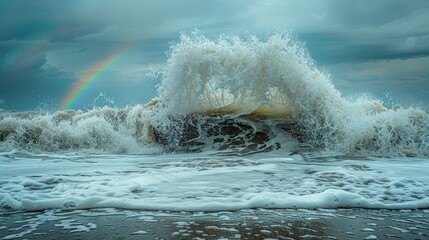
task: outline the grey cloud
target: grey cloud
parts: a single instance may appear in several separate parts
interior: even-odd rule
[[[79,49],[78,52],[79,53],[84,53],[89,51],[89,48],[87,47],[83,47]]]
[[[401,36],[384,36],[383,40],[381,35],[379,39],[371,39],[364,37],[367,35],[361,35],[345,33],[309,33],[299,35],[300,39],[304,40],[312,56],[322,64],[329,64],[345,62],[373,61],[378,60],[401,59],[420,57],[429,55],[428,35],[418,38],[408,39]]]
[[[111,0],[103,1],[103,5],[100,10],[100,4],[91,4],[83,5],[77,10],[81,16],[89,16],[102,10],[103,14],[98,14],[98,19],[108,25],[98,34],[87,37],[84,40],[99,41],[107,40],[116,41],[120,41],[124,39],[131,40],[169,38],[177,38],[181,31],[188,31],[195,28],[202,29],[207,29],[206,26],[223,22],[231,23],[237,20],[236,16],[249,1],[230,1],[226,0],[214,1],[201,1],[197,0],[175,1],[164,0],[154,1],[148,1],[130,0],[125,3]],[[222,24],[219,28],[228,28],[228,25]]]
[[[429,56],[416,58],[400,59],[385,61],[377,61],[354,63],[340,63],[330,66],[329,69],[332,74],[332,78],[335,84],[346,94],[355,93],[357,89],[363,92],[373,92],[379,97],[384,97],[388,92],[393,98],[403,102],[410,103],[422,101],[429,103],[427,96],[429,89],[427,82],[429,78],[429,69],[426,67],[429,60]]]
[[[4,105],[17,109],[34,108],[42,98],[50,98],[58,101],[60,95],[70,88],[76,76],[63,70],[58,66],[52,66],[48,61],[47,56],[50,51],[59,48],[64,48],[67,44],[59,44],[59,42],[74,44],[75,38],[96,33],[102,29],[102,25],[95,21],[84,21],[73,14],[74,4],[78,3],[73,1],[62,2],[52,0],[40,1],[23,1],[19,0],[13,1],[6,0],[0,2],[0,83],[0,99],[5,101]]]
[[[119,1],[114,0],[74,1],[36,0],[31,1],[17,0],[13,1],[5,0],[0,2],[0,61],[1,87],[5,88],[4,78],[9,78],[9,89],[0,91],[0,100],[5,93],[13,99],[12,93],[28,92],[33,97],[37,95],[28,89],[34,88],[38,95],[52,94],[53,98],[57,98],[69,90],[75,80],[98,62],[129,42],[138,42],[136,46],[119,59],[104,76],[97,89],[87,90],[96,94],[100,91],[110,93],[122,104],[127,102],[127,97],[121,91],[130,91],[128,101],[143,101],[136,89],[153,89],[146,94],[154,94],[155,82],[147,81],[137,73],[141,69],[150,69],[148,66],[165,64],[170,42],[177,42],[181,31],[189,32],[196,28],[204,35],[215,38],[220,34],[257,35],[262,37],[273,32],[291,32],[306,44],[312,57],[321,68],[333,70],[336,83],[346,89],[351,86],[377,90],[377,82],[390,83],[392,89],[404,88],[407,81],[414,83],[406,87],[419,89],[419,94],[427,93],[428,85],[421,79],[427,79],[427,73],[414,68],[410,71],[396,72],[396,78],[377,71],[377,67],[396,68],[401,60],[405,66],[411,67],[414,59],[418,59],[421,67],[429,53],[429,31],[426,26],[429,16],[429,2],[424,0],[363,0],[355,1],[333,0],[292,0],[286,1],[278,0],[256,1],[239,0],[235,1],[224,0],[212,1],[189,0],[179,1],[160,0],[146,1],[135,0]],[[17,61],[16,57],[32,48],[32,54],[24,61]],[[366,68],[370,74],[362,74],[361,70]],[[383,65],[384,59],[394,63]],[[340,66],[345,72],[338,71]]]
[[[384,59],[406,58],[424,56],[428,55],[429,49],[428,39],[429,31],[426,25],[429,18],[429,2],[425,1],[389,0],[372,1],[368,0],[354,1],[335,0],[309,1],[271,1],[257,2],[247,8],[246,19],[252,19],[255,30],[261,32],[267,29],[278,31],[286,31],[291,30],[307,43],[310,51],[315,58],[325,64],[337,63],[344,61],[362,61]]]
[[[376,1],[368,0],[353,1],[335,0],[327,0],[326,11],[326,22],[329,24],[336,24],[354,28],[379,26],[384,25],[396,20],[408,17],[415,11],[429,6],[428,1],[402,0],[380,0]]]
[[[68,88],[76,78],[72,73],[67,73],[60,69],[47,64],[47,56],[46,52],[51,48],[48,44],[41,42],[30,42],[9,41],[0,44],[0,97],[4,102],[3,106],[13,109],[33,109],[37,107],[39,103],[45,99],[51,99],[58,101],[59,96],[63,93],[64,89]]]
[[[46,39],[50,41],[56,42],[57,41],[69,41],[74,40],[74,39],[79,37],[86,36],[98,33],[102,31],[104,27],[96,24],[97,25],[89,25],[88,23],[82,22],[66,22],[59,24],[56,27],[58,28],[54,31],[50,32],[46,34]]]
[[[13,41],[6,42],[0,43],[0,71],[11,73],[3,75],[3,80],[5,80],[5,76],[9,75],[18,74],[22,74],[26,72],[30,73],[34,73],[36,71],[46,63],[46,45],[42,43],[34,44],[30,45],[29,43],[25,42],[25,43]]]
[[[31,1],[16,0],[16,1],[5,0],[0,2],[0,15],[3,21],[0,21],[0,40],[4,41],[13,39],[20,40],[24,40],[45,39],[51,41],[58,41],[71,40],[77,37],[98,32],[100,32],[103,26],[98,22],[92,19],[80,19],[73,10],[74,5],[82,1],[61,1],[49,0],[43,1],[39,0]]]
[[[71,73],[67,73],[56,68],[47,66],[43,69],[37,68],[32,71],[18,72],[20,71],[0,71],[2,78],[0,82],[0,98],[4,101],[3,105],[11,109],[34,109],[40,104],[42,100],[51,99],[55,102],[58,102],[65,91],[60,89],[68,89],[76,78]],[[55,109],[56,105],[52,105],[51,108]]]

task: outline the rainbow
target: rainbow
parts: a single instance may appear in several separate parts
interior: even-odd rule
[[[60,106],[61,109],[66,109],[71,108],[76,101],[81,95],[84,91],[102,72],[108,68],[118,60],[125,52],[131,48],[136,45],[136,42],[130,42],[122,46],[102,60],[97,63],[90,68],[79,80],[61,101]]]

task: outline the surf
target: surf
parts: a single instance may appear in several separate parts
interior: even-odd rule
[[[221,36],[213,40],[195,33],[181,35],[180,41],[172,45],[156,98],[148,103],[125,107],[101,107],[88,110],[30,111],[16,112],[0,111],[0,160],[2,167],[0,178],[0,211],[36,211],[48,209],[80,209],[111,208],[176,211],[227,211],[255,208],[307,208],[427,209],[429,205],[427,173],[429,150],[428,113],[419,108],[389,107],[379,100],[363,96],[352,99],[346,98],[336,89],[327,73],[320,71],[303,44],[287,34],[277,34],[262,40],[252,36],[244,38]]]

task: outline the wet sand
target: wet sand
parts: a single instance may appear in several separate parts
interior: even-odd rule
[[[429,210],[400,211],[353,209],[320,210],[264,209],[251,209],[236,211],[214,212],[181,212],[149,211],[106,209],[94,209],[90,210],[76,210],[72,211],[50,210],[39,212],[0,212],[0,239],[423,239],[429,239]]]

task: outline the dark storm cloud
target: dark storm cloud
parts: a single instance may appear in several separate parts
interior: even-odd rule
[[[86,21],[73,15],[73,6],[72,1],[19,1],[0,1],[0,79],[0,98],[5,102],[3,106],[8,106],[13,109],[23,109],[34,108],[46,99],[59,100],[59,94],[63,94],[64,89],[68,88],[77,77],[61,68],[50,65],[47,61],[47,55],[50,50],[65,47],[64,43],[59,46],[58,41],[72,44],[75,39],[82,36],[99,32],[103,26],[94,21]]]
[[[2,107],[7,107],[13,109],[34,109],[39,106],[44,101],[51,98],[51,102],[58,101],[58,94],[61,90],[70,85],[76,78],[73,74],[65,72],[58,68],[47,64],[47,56],[46,52],[49,47],[47,44],[31,44],[11,41],[7,43],[0,43],[0,99],[4,102]]]
[[[350,1],[338,0],[328,0],[326,10],[326,22],[330,24],[339,24],[349,28],[372,27],[381,26],[402,18],[407,18],[416,11],[429,6],[428,1],[400,0],[378,0],[376,1],[370,0]]]
[[[71,85],[75,78],[72,74],[64,72],[54,67],[45,67],[44,69],[38,68],[31,71],[25,71],[21,72],[17,71],[0,71],[3,79],[0,82],[0,97],[4,102],[3,107],[7,107],[13,109],[34,109],[42,103],[42,101],[49,99],[53,102],[59,101],[58,95],[59,91]],[[54,103],[49,106],[51,109],[57,107]]]
[[[418,88],[422,97],[429,87],[426,79],[429,73],[426,66],[429,54],[429,2],[425,0],[362,0],[356,1],[334,0],[272,0],[258,1],[238,0],[234,1],[226,0],[209,1],[191,0],[176,1],[164,0],[151,1],[131,0],[124,1],[108,0],[82,0],[68,1],[46,0],[2,0],[0,5],[0,99],[5,100],[5,104],[25,106],[25,102],[33,104],[35,96],[50,96],[57,102],[86,71],[129,42],[137,42],[136,47],[126,53],[99,78],[89,91],[87,102],[99,91],[110,94],[120,103],[137,102],[154,96],[158,81],[149,81],[145,75],[153,69],[162,69],[166,62],[166,54],[170,44],[178,41],[180,32],[189,32],[195,29],[210,38],[215,38],[221,34],[242,35],[254,34],[263,38],[272,33],[292,31],[298,40],[304,41],[311,55],[320,67],[333,72],[334,82],[344,89],[364,88],[375,88],[379,85],[389,85],[393,92],[409,88]],[[390,71],[380,72],[379,68],[397,68],[403,65],[403,71]],[[424,69],[412,68],[417,65]]]
[[[321,64],[334,64],[344,62],[349,62],[372,61],[381,60],[404,59],[418,57],[429,56],[429,47],[427,44],[429,39],[429,35],[421,35],[417,37],[395,36],[381,35],[377,37],[379,39],[368,39],[365,36],[347,33],[304,33],[299,36],[306,44],[312,56]]]
[[[35,1],[13,0],[0,1],[0,16],[4,20],[0,22],[0,40],[39,40],[43,39],[51,41],[57,41],[70,40],[77,37],[95,33],[101,31],[103,25],[99,24],[93,19],[82,19],[75,15],[74,8],[75,1],[36,0]]]
[[[347,95],[353,95],[363,92],[373,94],[378,97],[384,98],[388,96],[392,98],[387,100],[395,102],[401,102],[409,104],[424,103],[429,105],[429,89],[428,85],[429,73],[427,67],[429,60],[429,56],[425,57],[420,57],[404,59],[398,59],[386,61],[349,62],[329,66],[337,87],[341,89]]]
[[[249,8],[248,18],[254,19],[254,26],[260,30],[271,28],[277,30],[290,29],[307,43],[310,51],[315,58],[323,63],[337,63],[345,61],[360,61],[418,57],[428,55],[429,51],[429,30],[426,26],[429,18],[429,2],[413,0],[388,0],[372,1],[368,0],[354,1],[335,0],[315,1],[268,1],[264,3],[257,2]]]

